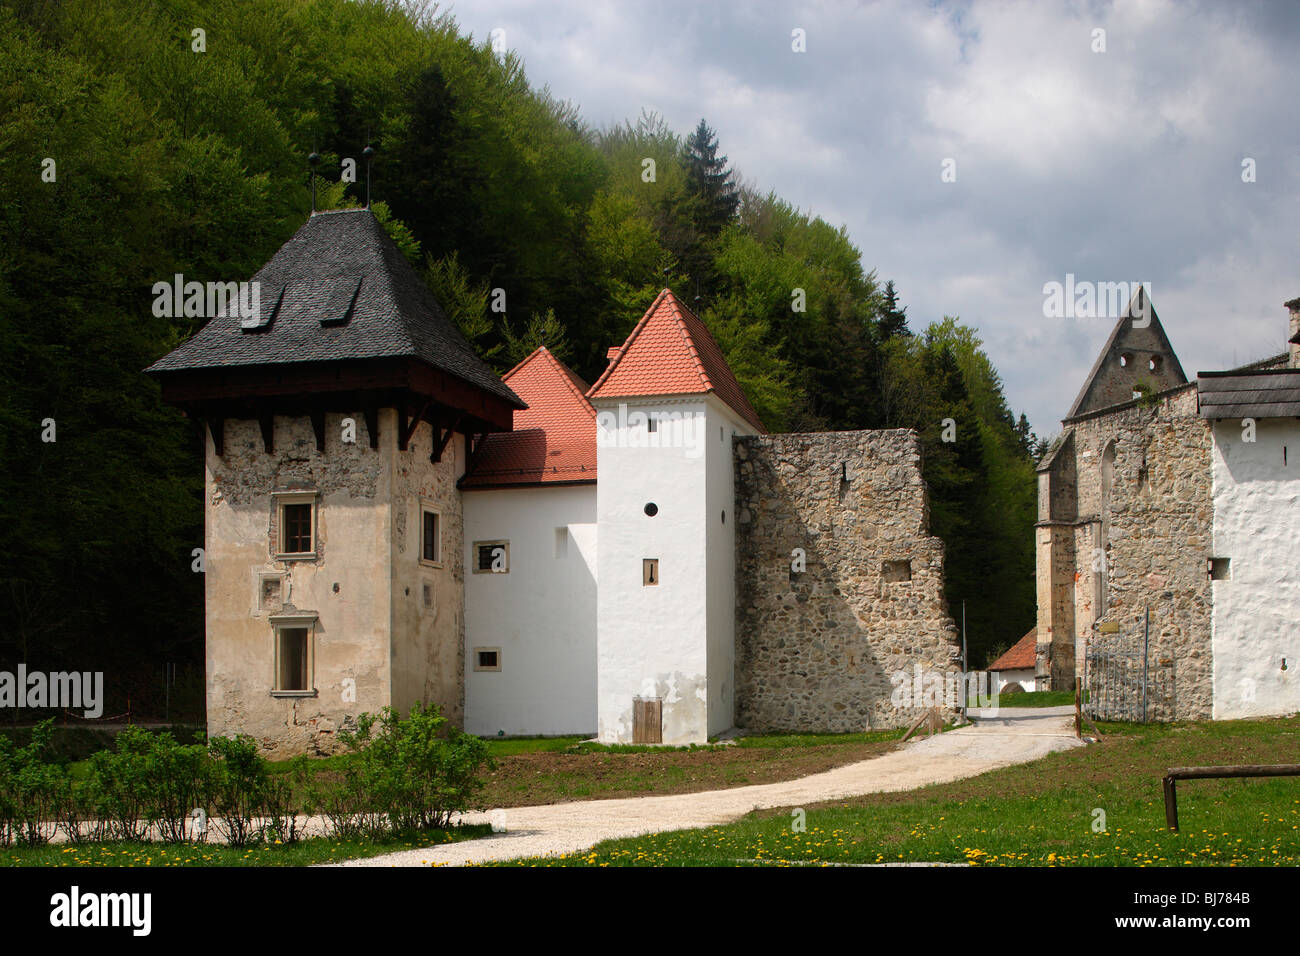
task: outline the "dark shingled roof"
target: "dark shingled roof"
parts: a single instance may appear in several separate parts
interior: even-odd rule
[[[1198,404],[1200,417],[1210,419],[1270,418],[1300,417],[1300,369],[1284,368],[1252,371],[1198,372]]]
[[[152,373],[204,369],[392,358],[415,358],[523,409],[525,403],[477,356],[369,209],[315,213],[251,280],[260,283],[260,329],[243,330],[238,312],[213,317],[195,336],[145,370]]]

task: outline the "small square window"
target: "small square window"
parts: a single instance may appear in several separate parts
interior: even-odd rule
[[[440,539],[441,522],[439,513],[428,509],[421,509],[421,542],[420,561],[435,565],[441,562]]]
[[[316,492],[302,493],[275,493],[277,523],[275,553],[278,558],[310,558],[316,555]]]
[[[478,541],[473,544],[475,557],[473,573],[509,573],[509,541]]]
[[[500,648],[492,647],[479,647],[474,649],[474,671],[501,671],[501,653]]]
[[[892,560],[883,562],[882,569],[882,579],[887,582],[906,582],[912,580],[911,560]]]
[[[1213,580],[1226,580],[1230,579],[1230,558],[1210,558],[1208,562],[1209,577]]]
[[[287,504],[283,506],[284,529],[282,544],[285,553],[310,553],[312,549],[312,506],[308,504]]]

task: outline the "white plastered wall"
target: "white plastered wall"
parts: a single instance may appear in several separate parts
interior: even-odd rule
[[[583,485],[464,491],[465,633],[466,730],[483,736],[589,734],[596,731],[596,486]],[[506,573],[475,573],[474,541],[509,540],[509,565]],[[475,651],[477,647],[500,648],[500,671],[475,670]]]
[[[1241,421],[1215,422],[1213,455],[1214,557],[1229,558],[1228,579],[1213,581],[1213,718],[1224,719],[1293,713],[1300,710],[1300,680],[1296,679],[1300,650],[1300,421],[1259,419],[1256,423],[1254,442],[1244,441]]]

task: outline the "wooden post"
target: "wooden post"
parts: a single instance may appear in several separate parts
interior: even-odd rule
[[[1163,780],[1163,786],[1167,827],[1174,832],[1178,830],[1177,798],[1176,793],[1176,779],[1171,775],[1167,775]]]

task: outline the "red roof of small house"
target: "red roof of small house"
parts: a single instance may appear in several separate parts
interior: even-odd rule
[[[664,288],[621,347],[611,351],[611,362],[587,394],[587,399],[713,393],[759,431],[765,433],[762,423],[727,363],[720,349],[702,321],[677,299],[670,289]]]
[[[1036,665],[1035,657],[1037,636],[1036,628],[1031,630],[986,669],[990,671],[1002,671],[1028,669],[1034,669]]]
[[[502,378],[529,407],[513,412],[513,431],[487,434],[471,456],[469,471],[459,484],[464,489],[563,483],[592,482],[596,481],[596,412],[584,395],[588,385],[544,347],[540,347]]]

